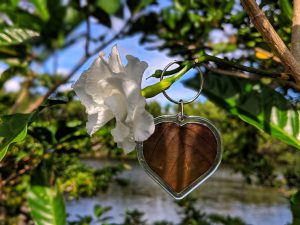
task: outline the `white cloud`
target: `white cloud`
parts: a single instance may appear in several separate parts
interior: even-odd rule
[[[61,85],[58,89],[59,92],[64,92],[72,90],[71,86],[73,82],[68,82],[68,83]]]
[[[24,79],[20,77],[15,77],[11,79],[6,82],[5,81],[4,87],[4,91],[8,93],[9,92],[17,92],[19,91],[21,87],[21,83]]]
[[[57,70],[57,74],[64,76],[68,75],[70,73],[70,69],[66,68],[58,68]]]

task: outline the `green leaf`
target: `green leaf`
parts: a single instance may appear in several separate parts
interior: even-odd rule
[[[22,141],[26,137],[27,133],[27,128],[28,124],[36,120],[40,111],[44,109],[45,107],[49,107],[54,105],[66,103],[64,101],[60,100],[54,100],[48,99],[36,110],[34,112],[27,114],[23,114],[19,113],[11,115],[6,115],[1,117],[0,130],[0,137],[3,137],[2,143],[0,145],[0,161],[3,159],[6,154],[9,147],[14,143],[16,143]]]
[[[282,11],[287,17],[291,22],[292,20],[293,14],[293,10],[292,5],[290,1],[291,0],[279,0],[279,4]]]
[[[36,37],[40,36],[39,35],[38,33],[32,30],[26,29],[17,28],[9,27],[11,28],[7,28],[0,30],[0,46],[14,45],[22,43],[28,40],[29,39]]]
[[[104,0],[97,0],[96,3],[96,5],[106,12],[106,13],[111,14],[112,14],[116,13],[119,9],[121,5],[121,4],[120,0],[108,0],[110,1]]]
[[[10,145],[13,143],[20,142],[25,139],[25,138],[27,134],[27,126],[25,126],[23,130],[13,139],[3,144],[0,149],[0,161],[4,158]]]
[[[36,12],[40,17],[41,18],[45,21],[48,21],[50,17],[47,7],[47,1],[45,0],[33,0],[31,1],[34,6],[35,6],[36,10]]]
[[[31,214],[36,225],[66,225],[66,214],[65,205],[62,193],[60,191],[58,185],[56,185],[53,187],[49,186],[35,185],[31,185],[29,188],[27,198]]]
[[[148,5],[152,4],[156,4],[156,0],[127,0],[126,2],[131,12],[132,13],[134,14],[142,10]]]
[[[8,149],[11,144],[22,141],[26,136],[27,134],[27,126],[34,114],[35,113],[32,113],[28,114],[16,114],[12,115],[4,116],[1,118],[2,122],[0,125],[0,137],[4,137],[4,138],[0,146],[0,161],[3,159],[6,154]]]
[[[98,218],[99,218],[104,214],[110,211],[111,209],[111,207],[103,207],[99,205],[95,205],[94,208],[94,215]]]
[[[299,120],[299,114],[296,108],[292,105],[279,93],[267,86],[259,82],[251,82],[247,80],[238,78],[221,76],[210,73],[206,77],[203,92],[209,99],[232,114],[238,117],[244,121],[264,131],[274,137],[296,148],[300,149]],[[198,88],[196,79],[186,82],[189,87]]]
[[[52,165],[50,161],[44,160],[37,167],[32,173],[30,185],[27,192],[27,199],[31,214],[36,225],[66,225],[66,214],[65,205],[62,193],[60,191],[58,185],[54,183],[54,179]]]
[[[300,191],[299,191],[291,197],[290,201],[291,209],[293,217],[293,221],[292,225],[299,225],[300,223]]]

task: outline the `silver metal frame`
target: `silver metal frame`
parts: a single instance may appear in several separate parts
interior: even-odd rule
[[[213,133],[217,142],[217,154],[215,159],[211,168],[202,175],[196,180],[188,187],[186,189],[179,193],[176,192],[157,175],[149,166],[145,160],[143,152],[143,142],[137,142],[137,153],[138,159],[140,164],[152,179],[157,182],[161,186],[162,186],[164,190],[177,200],[182,199],[198,187],[216,171],[220,164],[222,156],[222,143],[220,134],[216,127],[207,119],[202,117],[196,116],[190,116],[184,115],[183,120],[178,120],[178,115],[167,115],[165,116],[161,116],[154,119],[155,125],[166,122],[172,122],[182,126],[189,123],[195,123],[203,125],[209,128]]]
[[[186,101],[182,101],[183,104],[187,104],[192,102],[196,100],[200,95],[203,88],[204,81],[204,77],[202,72],[200,68],[195,64],[195,69],[196,67],[199,73],[200,79],[200,84],[199,89],[196,95],[191,99]],[[169,67],[173,65],[173,64],[177,64],[181,63],[181,61],[177,61],[175,60],[167,65],[163,70],[161,74],[160,81],[162,81],[165,73]],[[177,101],[173,99],[167,94],[165,90],[162,92],[165,97],[170,101],[176,104],[180,104],[180,101]]]

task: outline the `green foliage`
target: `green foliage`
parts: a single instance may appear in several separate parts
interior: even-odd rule
[[[144,9],[149,5],[153,4],[157,4],[156,2],[158,1],[154,0],[126,0],[126,2],[131,12],[132,13],[134,14]]]
[[[111,14],[112,14],[116,13],[121,5],[121,4],[120,0],[113,0],[109,1],[101,0],[97,0],[96,2],[97,6],[98,6],[103,9],[106,13]]]
[[[36,12],[44,21],[47,21],[50,17],[49,10],[48,12],[47,5],[47,0],[32,0],[33,5],[35,6]]]
[[[183,216],[177,224],[167,221],[156,221],[152,224],[155,225],[213,225],[217,224],[222,225],[246,225],[240,218],[220,215],[214,214],[207,214],[195,208],[196,199],[187,198],[177,203],[180,211],[178,212]],[[93,224],[96,222],[100,222],[104,225],[116,225],[115,223],[111,223],[107,222],[111,219],[109,216],[104,216],[112,209],[109,207],[105,207],[98,205],[94,205],[94,215],[97,219],[96,221],[91,215],[83,216],[78,216],[77,215],[78,219],[69,223],[71,225],[86,225]],[[121,223],[117,223],[120,225],[150,225],[147,220],[143,219],[144,213],[136,209],[132,210],[126,210],[124,216],[124,221]]]
[[[33,116],[35,116],[35,114],[14,114],[16,115],[4,116],[1,118],[2,122],[0,125],[0,136],[5,138],[2,141],[0,149],[0,161],[3,159],[7,152],[7,151],[11,144],[22,141],[26,136],[27,134],[27,127],[28,123],[32,121]]]
[[[290,0],[279,0],[279,4],[283,12],[287,18],[291,21],[292,21],[293,13],[293,8],[291,4]]]
[[[57,185],[53,187],[38,186],[34,185],[29,188],[28,195],[28,201],[33,219],[37,225],[53,224],[54,225],[66,225],[66,215],[64,202],[63,197]]]
[[[38,33],[34,31],[29,29],[25,29],[9,27],[1,30],[0,28],[0,46],[13,45],[19,44],[22,43],[27,40],[36,37],[40,36],[39,35]]]
[[[248,123],[258,128],[263,130],[271,135],[296,148],[300,149],[300,142],[298,138],[299,132],[299,121],[300,119],[298,109],[290,103],[280,94],[262,83],[251,83],[246,80],[216,75],[209,73],[206,79],[203,91],[206,96],[224,109]],[[196,80],[186,83],[194,88],[198,87]]]
[[[53,174],[51,174],[51,168],[44,163],[42,163],[34,170],[31,179],[31,183],[28,189],[27,197],[31,215],[32,215],[34,222],[38,225],[50,224],[57,225],[66,225],[66,214],[64,201],[62,193],[61,193],[57,184],[53,183]]]
[[[0,18],[0,58],[7,67],[0,78],[0,88],[10,79],[19,74],[24,80],[20,93],[6,93],[0,89],[0,111],[4,114],[25,111],[32,102],[65,78],[51,70],[41,74],[33,65],[44,65],[56,58],[56,54],[87,40],[86,29],[81,33],[77,33],[80,24],[85,25],[87,17],[93,18],[93,23],[107,27],[106,31],[98,37],[90,37],[90,46],[105,46],[113,41],[108,38],[115,34],[110,31],[113,15],[123,19],[125,3],[132,14],[127,28],[117,38],[141,33],[141,44],[151,43],[155,49],[166,50],[173,56],[179,56],[183,61],[199,57],[206,51],[229,58],[234,57],[234,62],[266,70],[285,71],[281,64],[270,59],[263,60],[256,58],[254,47],[270,50],[257,31],[251,26],[245,12],[239,9],[235,0],[193,1],[175,0],[166,8],[156,11],[148,10],[148,6],[155,4],[154,0],[103,1],[99,0],[90,0],[88,6],[81,6],[80,1],[72,0],[66,5],[59,0],[31,0],[29,11],[20,5],[18,0],[2,0],[0,6],[1,13],[5,16]],[[37,224],[65,224],[65,215],[63,193],[69,199],[95,195],[100,191],[105,191],[111,182],[127,183],[115,177],[127,167],[123,164],[96,169],[84,164],[81,160],[86,157],[124,157],[113,141],[110,132],[114,123],[110,123],[91,138],[86,135],[85,124],[86,117],[83,107],[73,98],[75,94],[58,91],[55,95],[65,97],[70,101],[67,105],[45,110],[40,114],[41,108],[32,114],[23,114],[19,113],[1,117],[0,132],[1,140],[0,158],[7,157],[0,162],[1,184],[1,207],[5,207],[4,224],[18,224],[17,217],[21,214],[25,219],[25,224],[32,224],[34,219]],[[293,146],[299,147],[299,114],[290,102],[296,102],[299,94],[283,86],[281,95],[259,82],[253,82],[222,78],[207,73],[205,93],[209,98],[234,115],[263,130]],[[254,176],[263,184],[274,185],[274,172],[284,172],[288,186],[299,186],[299,174],[295,172],[298,157],[295,152],[284,144],[272,139],[208,103],[205,107],[197,105],[186,108],[186,112],[190,111],[211,118],[222,131],[225,145],[224,162],[236,171],[241,172],[250,182]],[[261,5],[277,31],[286,43],[290,42],[292,11],[290,1],[261,1]],[[244,224],[240,219],[215,215],[208,215],[195,209],[192,203],[182,203],[183,219],[182,224]],[[169,87],[184,74],[184,67],[180,66],[178,70],[171,73],[177,75],[147,89],[145,96],[152,96]],[[95,222],[106,224],[108,208],[96,206],[94,216],[85,216],[71,224],[90,224]],[[127,211],[123,224],[145,224],[142,213],[138,211]],[[225,31],[228,24],[234,32],[226,35],[228,40],[214,43],[211,38],[212,30]],[[35,183],[36,172],[46,160],[51,166],[49,174],[43,173],[38,180],[49,181],[43,184]],[[156,116],[169,111],[170,107],[163,109],[153,102],[148,110]],[[230,71],[231,69],[215,63],[216,68]],[[153,77],[160,77],[162,68],[158,68]],[[292,209],[297,218],[298,208],[293,204]],[[269,79],[264,79],[263,84],[274,85]],[[32,217],[24,209],[29,205]],[[172,224],[166,221],[159,221],[155,224]],[[244,52],[240,57],[235,57],[236,52]],[[28,203],[25,196],[26,189],[29,194]],[[126,158],[134,158],[133,154]],[[17,104],[21,98],[21,104]]]
[[[27,134],[27,127],[28,125],[36,120],[39,113],[43,108],[62,103],[62,101],[56,100],[47,100],[43,105],[33,112],[28,114],[16,114],[3,116],[1,119],[2,121],[0,125],[0,137],[4,138],[0,146],[0,161],[4,158],[10,145],[16,142],[20,142],[23,141]]]
[[[299,191],[292,196],[290,201],[292,213],[293,215],[293,221],[292,225],[295,225],[300,224],[300,191]]]

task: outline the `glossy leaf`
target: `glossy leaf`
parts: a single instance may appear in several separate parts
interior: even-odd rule
[[[300,191],[297,192],[297,193],[292,196],[290,201],[293,218],[293,221],[292,225],[296,225],[300,224]]]
[[[34,114],[30,113],[32,114],[17,114],[6,116],[1,117],[2,122],[0,125],[0,137],[4,138],[0,146],[0,161],[3,159],[7,152],[7,151],[11,144],[22,141],[26,136],[27,134],[27,126]]]
[[[38,109],[31,113],[27,114],[23,114],[19,113],[11,115],[6,115],[1,117],[0,130],[0,137],[4,137],[0,145],[0,161],[3,159],[6,154],[9,147],[14,143],[20,142],[21,141],[26,137],[27,133],[27,128],[28,124],[36,120],[38,115],[40,111],[46,107],[49,107],[54,105],[66,103],[64,101],[60,100],[53,100],[49,99],[43,103]]]
[[[293,10],[292,5],[290,1],[291,0],[279,0],[279,4],[281,9],[283,12],[287,17],[288,18],[292,21],[293,14]]]
[[[28,40],[29,39],[36,37],[40,36],[39,35],[38,33],[32,30],[26,29],[16,28],[12,28],[6,28],[2,30],[0,30],[0,46],[10,45],[14,45],[19,44]]]
[[[50,16],[47,8],[47,1],[45,0],[33,0],[31,1],[32,3],[35,7],[37,14],[45,21],[47,21],[48,20]]]
[[[97,0],[96,3],[96,5],[106,12],[106,13],[111,14],[112,14],[116,13],[119,9],[121,5],[121,4],[120,0],[108,0],[110,1],[104,0]]]
[[[300,119],[297,109],[292,105],[279,93],[267,86],[261,83],[250,82],[247,80],[216,75],[209,73],[206,77],[203,92],[209,99],[232,114],[238,117],[244,121],[268,133],[272,136],[296,148],[300,149],[299,119]],[[197,87],[197,80],[193,80],[185,83],[192,87]]]
[[[31,185],[28,191],[27,198],[31,214],[36,225],[66,225],[66,214],[65,205],[62,193],[60,191],[58,185],[53,186]]]

